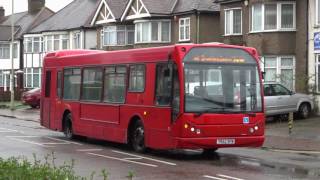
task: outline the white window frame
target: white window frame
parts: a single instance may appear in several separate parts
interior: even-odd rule
[[[282,1],[284,2],[279,2],[263,3],[259,3],[257,4],[262,6],[261,12],[262,10],[261,21],[261,30],[254,31],[253,28],[253,18],[252,18],[254,15],[254,6],[252,5],[250,9],[251,10],[250,23],[250,33],[267,32],[287,31],[296,31],[296,3],[291,1]],[[276,9],[277,15],[277,20],[276,29],[265,30],[265,5],[267,4],[276,4],[277,6],[277,11]],[[284,4],[292,4],[293,6],[293,27],[291,28],[283,28],[281,27],[282,23],[281,24],[282,6]]]
[[[135,27],[135,44],[152,43],[170,43],[171,41],[171,20],[166,20],[168,19],[163,20],[164,19],[160,20],[140,20],[134,21]],[[162,41],[162,23],[165,23],[163,22],[169,23],[169,32],[168,37],[169,35],[168,41]],[[157,22],[158,24],[158,40],[156,41],[152,40],[152,22]],[[148,25],[148,39],[145,41],[143,41],[142,34],[143,36],[142,29],[143,23],[149,24]],[[140,39],[139,41],[138,39],[138,32],[137,30],[138,26],[141,26]]]
[[[190,17],[185,17],[187,18],[179,18],[179,41],[181,42],[190,41],[191,37],[190,38],[191,32],[191,21]],[[185,34],[184,35],[184,39],[181,39],[181,33]],[[189,26],[189,32],[186,32],[186,27]],[[189,20],[189,24],[188,25],[186,24],[187,20]],[[182,26],[181,23],[183,20],[184,22],[184,23]],[[183,28],[183,32],[181,32],[181,28]],[[189,38],[186,38],[187,36],[186,37],[187,33]]]
[[[66,50],[66,49],[62,49],[62,44],[63,40],[67,40],[68,41],[68,45],[67,49],[71,49],[70,48],[70,37],[69,33],[59,33],[55,34],[48,34],[44,35],[44,39],[43,40],[45,43],[45,52],[50,52],[60,50]],[[55,50],[54,47],[54,41],[58,39],[54,39],[54,36],[59,36],[59,45],[58,49]],[[50,50],[48,50],[48,37],[51,37],[52,43],[51,41],[52,49]],[[66,36],[66,38],[63,38],[63,36]]]
[[[262,60],[261,68],[261,70],[262,68],[264,73],[266,69],[271,68],[269,69],[276,68],[276,78],[275,82],[281,82],[281,77],[280,79],[281,74],[281,70],[286,69],[293,70],[293,83],[292,81],[293,89],[291,90],[295,90],[295,84],[296,64],[296,60],[295,56],[289,55],[285,55],[287,56],[264,56],[260,59]],[[276,58],[276,66],[272,67],[265,67],[265,58]],[[293,65],[291,66],[281,66],[281,60],[284,58],[289,58],[293,60]]]
[[[116,46],[123,46],[132,45],[134,44],[129,44],[128,39],[129,39],[128,37],[128,33],[130,32],[134,32],[134,25],[110,25],[112,26],[107,26],[103,27],[103,29],[101,31],[101,47]],[[125,34],[125,43],[123,44],[117,44],[119,43],[111,44],[105,44],[104,37],[104,33],[108,32],[106,31],[107,27],[115,27],[116,30],[112,31],[108,31],[111,32],[116,32],[116,39],[117,37],[117,33],[121,31],[123,31]],[[119,27],[125,27],[124,30],[120,30],[116,29]],[[133,30],[129,30],[128,27],[128,26],[132,26],[133,28]],[[134,36],[133,38],[135,38]],[[117,39],[116,40],[117,42]]]
[[[10,59],[11,51],[10,49],[11,47],[10,43],[2,43],[0,42],[1,45],[5,45],[9,47],[4,48],[0,47],[2,48],[0,49],[2,56],[1,54],[0,59]],[[9,49],[9,55],[8,53],[9,56],[8,57],[4,57],[3,55],[4,53],[4,49]]]
[[[236,35],[242,35],[242,30],[243,26],[242,17],[243,16],[242,13],[242,8],[231,8],[229,9],[225,9],[224,18],[225,16],[224,20],[225,26],[224,25],[225,29],[225,36]],[[233,28],[234,28],[233,19],[234,18],[233,14],[234,10],[240,10],[241,21],[240,23],[241,27],[240,33],[234,33]],[[230,26],[229,24],[230,28],[230,33],[227,33],[227,26],[226,15],[229,10],[230,12],[230,20],[229,18]]]
[[[320,25],[319,12],[320,14],[319,10],[320,12],[319,6],[320,0],[315,0],[316,6],[315,10],[316,18],[315,17],[316,23],[315,21],[316,26],[319,26]]]
[[[38,67],[30,67],[23,69],[25,70],[24,77],[24,87],[27,88],[35,88],[34,83],[34,75],[37,74],[39,75],[39,87],[41,87],[41,76],[42,68]],[[31,86],[27,86],[28,79],[28,75],[31,75]],[[34,73],[34,69],[36,69],[34,68],[39,69],[39,73]],[[31,71],[29,74],[28,71],[26,70],[31,69]]]

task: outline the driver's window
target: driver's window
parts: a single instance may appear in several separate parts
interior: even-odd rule
[[[284,87],[280,85],[276,84],[278,85],[274,85],[273,88],[274,93],[276,96],[283,95],[289,95],[289,91]]]

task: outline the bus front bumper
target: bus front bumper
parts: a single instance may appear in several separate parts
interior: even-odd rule
[[[252,136],[250,137],[211,137],[191,138],[175,138],[175,147],[178,148],[182,149],[186,149],[211,148],[215,148],[236,147],[261,147],[263,144],[264,140],[264,136]]]

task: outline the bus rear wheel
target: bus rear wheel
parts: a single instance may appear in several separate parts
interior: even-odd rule
[[[72,118],[71,113],[70,113],[66,115],[64,121],[64,125],[63,129],[64,131],[64,135],[65,135],[67,139],[72,139],[76,136],[73,133],[72,122]]]
[[[135,123],[133,128],[132,129],[130,139],[132,147],[136,152],[142,153],[146,152],[145,139],[144,132],[144,128],[143,124],[140,120]]]

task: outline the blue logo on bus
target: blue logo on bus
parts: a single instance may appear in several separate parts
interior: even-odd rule
[[[249,124],[249,117],[243,117],[243,124]]]

